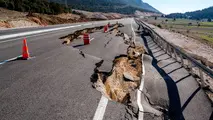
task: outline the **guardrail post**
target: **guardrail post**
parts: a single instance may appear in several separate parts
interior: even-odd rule
[[[160,39],[161,45],[162,50],[164,50],[164,44],[163,40]]]
[[[167,54],[167,43],[164,41],[163,40],[164,44],[164,50]]]
[[[175,60],[178,61],[177,54],[176,50],[174,48],[174,52]]]
[[[195,60],[195,59],[190,56],[189,56],[180,50],[178,49],[174,46],[173,45],[169,46],[171,44],[168,44],[164,38],[161,38],[159,34],[152,30],[154,29],[151,28],[147,25],[142,22],[143,25],[147,27],[146,29],[147,29],[151,30],[147,32],[151,33],[150,32],[154,33],[149,35],[153,38],[153,34],[155,34],[157,36],[155,41],[157,41],[158,45],[159,43],[161,48],[162,48],[164,52],[168,54],[169,50],[168,46],[169,47],[172,47],[172,54],[175,54],[172,57],[174,56],[176,60],[177,61],[179,62],[180,61],[182,66],[185,68],[188,68],[189,67],[190,72],[193,74],[198,74],[194,72],[196,71],[193,71],[193,68],[196,67],[197,67],[199,71],[198,75],[199,74],[200,75],[202,87],[207,87],[207,83],[206,85],[204,78],[205,80],[205,75],[209,76],[209,78],[210,76],[212,80],[213,78],[213,71],[207,66],[206,68],[206,66],[201,64]],[[187,63],[185,65],[184,60],[185,59],[186,59],[190,62]],[[186,65],[188,65],[188,64],[189,63],[189,66]],[[160,41],[159,39],[160,37]],[[182,58],[184,57],[184,59]]]
[[[159,39],[161,47],[162,48],[163,48],[163,44],[162,40]]]
[[[173,59],[173,49],[170,45],[170,54]]]
[[[199,70],[199,73],[201,81],[201,87],[206,87],[207,85],[206,86],[204,79],[205,81],[204,77],[203,72],[200,68]]]
[[[192,75],[193,73],[193,68],[192,70],[193,65],[192,67],[192,63],[189,59],[188,62],[189,71]]]
[[[179,53],[181,60],[181,64],[184,68],[184,65],[183,56],[180,54]]]
[[[168,48],[169,46],[166,42],[166,53],[168,53]]]
[[[171,58],[172,57],[171,48],[172,47],[168,44],[167,43],[168,47],[168,54]]]

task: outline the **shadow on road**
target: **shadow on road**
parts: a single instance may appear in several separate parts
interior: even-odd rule
[[[213,120],[213,111],[212,113],[209,120]]]
[[[75,45],[72,47],[77,48],[85,45],[83,44],[78,44],[80,45]]]
[[[157,63],[158,63],[158,60],[154,56],[152,52],[152,51],[148,45],[148,44],[147,40],[143,34],[141,36],[144,42],[146,49],[147,47],[148,52],[153,59],[152,62],[152,64],[162,77],[164,80],[167,86],[168,93],[169,99],[169,117],[173,120],[185,120],[183,115],[182,112],[181,104],[177,86],[175,82],[163,69],[159,67]]]
[[[184,110],[188,104],[189,104],[192,99],[198,92],[199,91],[201,90],[201,87],[198,87],[192,94],[186,101],[183,105],[182,107],[182,111],[184,111]]]
[[[162,77],[164,80],[167,86],[168,93],[169,99],[169,117],[173,120],[185,120],[184,115],[183,117],[183,112],[187,106],[191,101],[194,96],[201,90],[201,87],[198,87],[188,98],[185,102],[181,108],[181,105],[179,93],[177,86],[177,82],[178,84],[181,80],[182,81],[191,76],[191,74],[184,76],[175,82],[175,80],[171,77],[168,75],[180,69],[184,69],[183,68],[182,66],[177,68],[173,68],[173,70],[167,73],[162,69],[172,65],[173,64],[177,63],[177,61],[174,61],[167,64],[162,67],[159,66],[158,63],[159,62],[164,60],[173,59],[171,56],[169,58],[159,59],[159,57],[164,55],[167,53],[163,52],[162,54],[155,56],[154,57],[154,53],[152,51],[155,49],[151,49],[149,46],[150,43],[153,47],[153,43],[149,41],[149,44],[144,34],[141,35],[141,36],[144,42],[144,44],[148,51],[149,55],[153,58],[152,63],[152,64]],[[210,119],[211,120],[213,119],[213,112]],[[159,50],[157,51],[162,51],[160,50]],[[155,54],[157,52],[156,50]]]
[[[177,62],[175,61],[173,62],[172,62],[160,68],[164,68],[169,66]]]

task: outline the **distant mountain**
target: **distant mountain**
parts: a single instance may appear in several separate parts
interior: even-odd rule
[[[153,12],[160,13],[158,10],[146,3],[145,4],[142,0],[48,0],[51,1],[61,3],[65,3],[67,1],[67,4],[73,8],[74,9],[78,9],[91,11],[108,12],[115,12],[129,14],[133,13],[137,10],[149,12]]]
[[[194,12],[179,13],[171,13],[173,14],[166,15],[166,17],[171,18],[183,18],[198,19],[210,19],[208,18],[213,19],[213,5],[212,7],[206,8],[202,10],[192,11]]]
[[[141,8],[144,9],[158,13],[160,13],[160,11],[159,11],[147,3],[145,3],[141,0],[122,0],[120,1],[125,1],[126,3],[127,4],[136,6]]]

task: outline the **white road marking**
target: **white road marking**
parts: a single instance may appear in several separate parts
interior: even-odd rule
[[[143,107],[141,103],[142,103],[141,98],[142,91],[141,93],[142,89],[143,91],[144,83],[145,70],[144,61],[143,63],[144,54],[142,54],[142,67],[143,71],[142,76],[141,83],[139,87],[139,90],[137,92],[137,102],[139,109],[139,113],[138,117],[139,115],[138,120],[143,120],[144,114],[144,112],[143,114],[144,110]]]
[[[35,34],[39,34],[40,33],[53,31],[65,29],[77,27],[82,26],[80,25],[74,25],[76,26],[71,26],[56,28],[41,30],[32,31],[21,33],[7,35],[4,35],[0,37],[0,40],[5,39],[17,37],[30,35]]]
[[[141,96],[142,92],[141,91],[143,90],[144,84],[145,68],[143,61],[144,54],[142,54],[142,66],[141,66],[143,70],[142,76],[141,83],[139,87],[139,90],[137,92],[137,102],[139,109],[139,111],[138,120],[143,120],[144,116],[144,112],[143,114],[144,110],[142,105]],[[133,18],[131,22],[131,26],[133,33],[133,39],[135,43],[136,36],[133,28],[132,22],[133,24],[134,19]]]
[[[103,119],[107,104],[108,104],[108,99],[106,97],[102,95],[97,108],[95,114],[93,118],[93,120],[102,120]]]
[[[19,37],[21,38],[16,38],[8,40],[2,41],[0,41],[0,44],[3,43],[14,41],[15,41],[26,38],[26,37]],[[49,34],[51,33],[49,31],[48,33],[44,33],[38,34],[27,36],[27,39],[28,38],[38,36]],[[31,39],[30,41],[32,41]],[[29,41],[29,40],[28,39],[28,41]]]
[[[104,21],[92,23],[87,23],[79,25],[65,26],[67,27],[54,28],[42,30],[38,30],[26,32],[19,33],[6,35],[0,36],[0,40],[2,40],[12,38],[26,36],[36,34],[47,32],[55,31],[65,29],[77,27],[84,26],[86,26],[94,24],[99,24],[107,22],[112,22],[116,20],[111,20],[109,21]],[[0,43],[2,43],[11,41],[13,40],[9,40],[5,41],[1,41]],[[120,19],[119,21],[121,21]]]
[[[2,65],[8,62],[15,60],[20,57],[23,55],[21,55],[7,60],[5,60],[2,62],[0,62],[0,65]]]
[[[91,38],[90,41],[94,40],[94,38]]]

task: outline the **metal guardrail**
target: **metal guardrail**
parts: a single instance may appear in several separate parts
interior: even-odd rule
[[[199,69],[199,75],[198,75],[200,78],[202,82],[202,85],[204,85],[203,80],[204,82],[204,76],[203,72],[204,73],[213,79],[213,72],[212,70],[208,68],[204,65],[200,63],[196,60],[185,53],[178,48],[173,45],[172,44],[168,42],[162,37],[157,33],[149,26],[147,25],[142,21],[135,20],[146,30],[148,30],[149,33],[153,39],[156,44],[160,47],[167,53],[172,57],[174,57],[177,62],[178,60],[178,56],[180,59],[180,61],[182,65],[184,68],[188,68],[192,75],[193,73],[194,75],[193,70],[193,68],[192,70],[193,65]],[[184,59],[187,59],[188,61],[188,66],[184,63]]]

